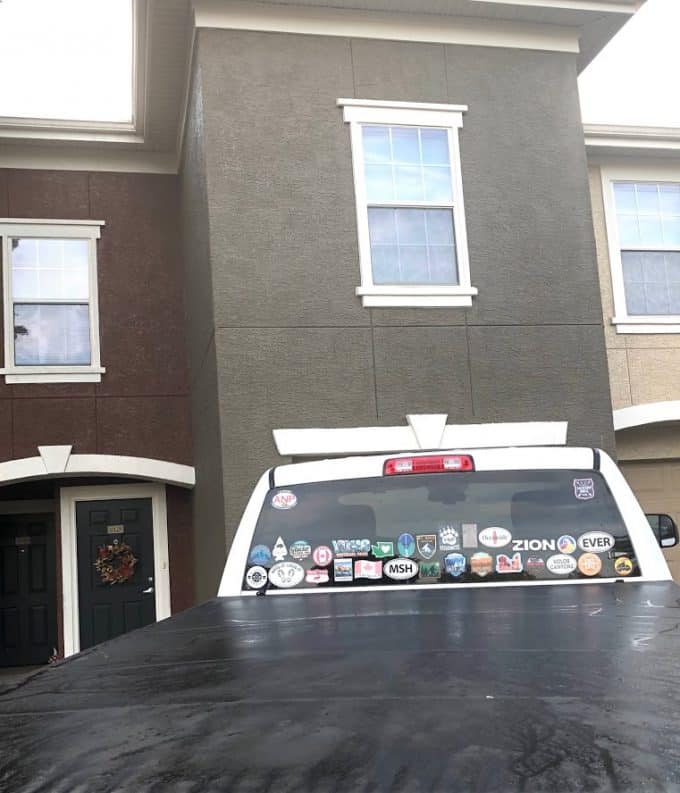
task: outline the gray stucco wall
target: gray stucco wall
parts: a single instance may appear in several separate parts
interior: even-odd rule
[[[195,56],[203,74],[204,139],[218,388],[221,421],[226,531],[229,539],[257,474],[278,460],[270,433],[273,427],[351,426],[402,423],[410,412],[445,412],[453,422],[569,419],[571,443],[614,447],[608,381],[574,56],[557,53],[229,31],[201,30]],[[460,137],[472,281],[480,291],[471,309],[364,309],[355,294],[359,272],[349,133],[335,100],[340,97],[461,103],[469,105]]]
[[[194,551],[194,576],[195,598],[199,602],[213,596],[224,558],[224,503],[222,473],[222,452],[215,348],[213,298],[210,249],[209,219],[204,151],[204,125],[200,66],[193,71],[181,177],[181,207],[186,310],[190,376],[191,411],[195,468],[197,478],[193,501]]]

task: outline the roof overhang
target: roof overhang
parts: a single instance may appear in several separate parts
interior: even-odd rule
[[[585,124],[584,128],[585,142],[589,159],[612,156],[649,156],[656,157],[666,155],[680,155],[680,128],[601,125]]]

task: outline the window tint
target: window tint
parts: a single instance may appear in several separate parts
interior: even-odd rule
[[[640,575],[634,551],[615,503],[602,477],[594,471],[505,471],[415,475],[313,483],[269,491],[253,536],[243,583],[243,589],[363,586],[481,583],[490,581],[555,580]]]

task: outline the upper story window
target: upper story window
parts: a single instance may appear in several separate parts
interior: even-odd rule
[[[609,240],[615,312],[613,321],[619,332],[650,333],[680,332],[680,182],[652,180],[626,180],[610,175],[605,184],[605,199]]]
[[[96,245],[102,221],[60,221],[0,220],[0,235],[2,242],[3,298],[5,365],[2,370],[8,383],[82,382],[99,382],[104,371],[100,364],[97,286]]]
[[[470,280],[458,140],[458,130],[462,125],[463,106],[414,104],[341,99],[337,102],[344,107],[344,120],[350,124],[354,172],[361,278],[361,285],[356,291],[366,306],[469,306],[476,291],[470,284]]]

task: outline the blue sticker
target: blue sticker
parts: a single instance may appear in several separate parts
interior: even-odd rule
[[[251,550],[249,557],[250,564],[266,566],[271,564],[272,560],[272,555],[269,547],[262,545],[256,545]]]
[[[453,577],[458,577],[464,573],[466,568],[466,560],[465,556],[459,553],[450,553],[444,559],[445,571]]]
[[[410,557],[415,555],[416,547],[415,537],[409,533],[403,533],[399,536],[397,546],[399,555],[403,557]]]

